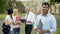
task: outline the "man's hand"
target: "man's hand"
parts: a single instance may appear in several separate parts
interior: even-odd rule
[[[37,29],[37,31],[39,34],[43,34],[43,31],[41,29]]]
[[[36,29],[36,31],[40,34],[47,33],[51,33],[49,32],[51,31],[47,30]]]
[[[50,31],[48,30],[41,30],[45,33],[50,33]]]
[[[30,21],[26,21],[26,23],[33,23]]]

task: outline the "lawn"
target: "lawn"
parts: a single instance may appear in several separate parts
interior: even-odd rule
[[[24,23],[21,23],[20,27],[21,29],[20,30],[20,34],[25,34],[25,32],[23,31],[25,31],[24,27]],[[60,13],[59,15],[55,14],[54,15],[56,18],[58,25],[59,23],[58,27],[60,24],[59,25],[60,22]],[[6,14],[0,14],[0,20],[5,18]],[[60,34],[60,28],[57,28],[57,30],[55,34]],[[0,34],[4,34],[2,32],[2,27],[0,25]],[[32,33],[32,34],[36,34],[36,32],[33,28]],[[22,17],[26,15],[25,14],[21,13],[23,14],[18,14]]]
[[[0,20],[5,18],[6,14],[0,14]]]
[[[25,31],[23,22],[20,27],[21,29],[20,30],[20,34],[25,34],[24,30]],[[57,28],[57,30],[55,34],[60,34],[60,28]],[[32,34],[36,34],[37,33],[33,28],[32,33]],[[2,28],[0,26],[0,34],[2,34],[2,30],[1,32]]]

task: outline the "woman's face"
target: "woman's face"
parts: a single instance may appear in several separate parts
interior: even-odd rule
[[[18,9],[14,9],[13,12],[14,15],[17,15],[18,13]]]

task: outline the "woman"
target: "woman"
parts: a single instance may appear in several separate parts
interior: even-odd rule
[[[20,23],[20,18],[18,14],[18,9],[14,8],[16,9],[13,9],[13,16],[12,14],[14,22],[13,29],[14,34],[20,34],[20,25],[21,21]]]
[[[4,33],[3,31],[4,34],[9,34],[10,30],[10,28],[9,28],[10,26],[11,24],[11,22],[12,16],[11,18],[13,11],[12,7],[11,9],[10,7],[7,12],[7,14],[5,20],[5,25],[8,26],[9,26],[9,27],[5,28],[6,29]]]

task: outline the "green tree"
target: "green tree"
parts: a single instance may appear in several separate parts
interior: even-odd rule
[[[8,7],[8,0],[0,0],[0,13],[4,13]]]
[[[16,6],[19,10],[20,11],[23,13],[25,13],[24,7],[25,8],[23,4],[21,3],[23,2],[16,2]]]
[[[60,1],[60,0],[50,0],[50,5],[54,5],[55,2],[59,3]]]
[[[54,5],[55,1],[56,0],[50,0],[50,5]]]
[[[60,0],[55,0],[55,2],[58,2],[56,3],[60,2]]]

